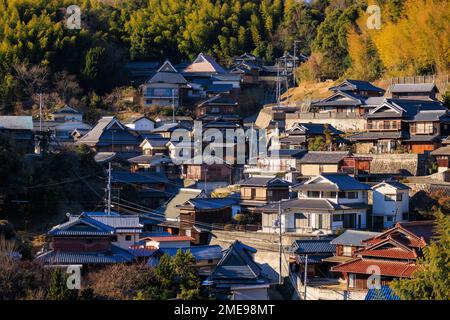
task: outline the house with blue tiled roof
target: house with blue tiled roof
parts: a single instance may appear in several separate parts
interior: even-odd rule
[[[97,219],[101,216],[82,214],[79,217],[73,218],[62,224],[55,226],[48,232],[49,242],[45,249],[36,256],[36,260],[45,264],[56,265],[100,265],[118,263],[130,263],[134,261],[134,256],[127,250],[117,245],[117,227],[125,225],[123,223],[110,223],[111,226]],[[126,226],[135,227],[134,224],[125,223]],[[119,217],[113,215],[114,220]]]

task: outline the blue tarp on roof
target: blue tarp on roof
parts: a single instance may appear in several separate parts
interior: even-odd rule
[[[367,294],[365,298],[365,300],[400,300],[400,297],[397,296],[390,287],[386,286],[381,286],[381,288],[379,289],[369,289]]]

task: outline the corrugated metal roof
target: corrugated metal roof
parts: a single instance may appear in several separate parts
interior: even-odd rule
[[[19,130],[33,130],[33,124],[32,117],[30,116],[0,116],[0,129]]]

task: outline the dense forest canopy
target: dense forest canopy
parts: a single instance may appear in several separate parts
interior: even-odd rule
[[[14,105],[50,85],[56,74],[61,78],[61,72],[71,75],[85,94],[110,92],[114,87],[124,84],[122,69],[126,62],[136,60],[170,60],[177,62],[191,59],[201,52],[209,53],[226,65],[234,55],[250,52],[271,63],[285,51],[292,51],[296,41],[299,51],[312,57],[298,72],[301,81],[348,76],[370,80],[393,75],[432,74],[448,71],[450,66],[450,5],[448,0],[313,0],[309,1],[293,0],[131,0],[124,1],[76,0],[0,0],[0,109],[2,113],[13,111]],[[82,13],[82,30],[69,30],[65,24],[66,7],[73,4],[80,5]],[[374,3],[381,7],[381,29],[369,30],[366,25],[367,18],[366,7]],[[34,65],[45,69],[42,87],[35,88],[36,81],[24,79],[23,73]]]

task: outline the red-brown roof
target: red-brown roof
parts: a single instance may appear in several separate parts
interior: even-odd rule
[[[406,259],[404,260],[411,259],[416,259],[417,257],[415,251],[411,251],[403,250],[400,248],[385,248],[387,249],[366,250],[359,252],[358,251],[358,255],[364,256],[383,257],[387,258]]]
[[[330,271],[341,272],[363,274],[373,274],[373,266],[379,267],[382,276],[403,277],[411,277],[412,273],[417,270],[418,267],[413,263],[396,261],[392,261],[371,259],[365,259],[357,258],[357,259],[332,267]]]

